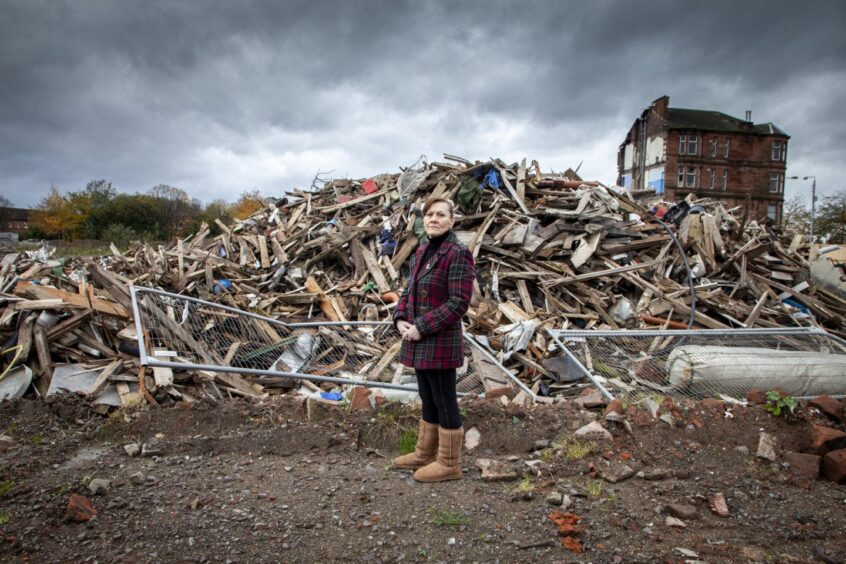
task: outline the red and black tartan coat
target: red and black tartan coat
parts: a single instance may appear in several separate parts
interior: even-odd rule
[[[395,309],[394,322],[405,320],[415,325],[422,338],[415,342],[402,341],[399,359],[404,365],[418,369],[441,369],[456,368],[462,365],[464,348],[461,320],[468,308],[472,297],[475,274],[473,256],[466,246],[458,242],[456,234],[450,233],[433,256],[428,259],[424,265],[420,263],[429,243],[420,245],[411,260],[409,283]]]

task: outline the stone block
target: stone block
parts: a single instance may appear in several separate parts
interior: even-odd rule
[[[830,451],[822,458],[822,471],[824,476],[831,481],[838,483],[846,483],[846,448]]]
[[[821,425],[814,425],[809,429],[807,441],[807,448],[808,452],[822,456],[828,452],[846,447],[846,433],[833,428]]]

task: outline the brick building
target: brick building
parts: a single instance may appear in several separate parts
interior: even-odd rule
[[[727,207],[744,206],[750,220],[769,218],[777,224],[781,223],[788,135],[772,123],[753,124],[748,111],[744,120],[715,111],[669,108],[669,96],[663,96],[652,103],[634,122],[618,152],[618,184],[636,193],[650,191],[669,201],[679,201],[691,193],[699,197],[708,197],[722,200]]]
[[[29,226],[31,209],[7,207],[0,206],[0,232],[7,232],[22,233],[28,230]]]

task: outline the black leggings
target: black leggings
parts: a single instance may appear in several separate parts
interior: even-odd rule
[[[419,393],[422,403],[422,417],[425,422],[437,424],[441,427],[447,429],[458,429],[462,427],[462,422],[458,406],[456,387],[456,369],[415,369],[418,385]]]

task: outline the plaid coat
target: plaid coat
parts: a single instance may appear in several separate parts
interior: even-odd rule
[[[405,320],[416,325],[422,339],[415,342],[402,341],[399,359],[404,365],[418,369],[444,369],[460,367],[463,363],[464,346],[461,319],[468,309],[472,296],[475,273],[472,253],[458,241],[454,233],[450,233],[433,256],[424,265],[419,264],[429,244],[420,245],[411,260],[409,283],[395,309],[394,322]]]

